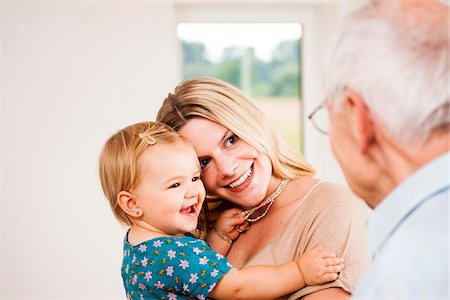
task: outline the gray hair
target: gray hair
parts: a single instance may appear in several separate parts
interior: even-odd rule
[[[438,1],[426,0],[400,1],[374,1],[352,14],[344,24],[336,38],[327,58],[324,71],[326,97],[338,110],[343,100],[343,92],[347,89],[351,89],[358,93],[371,111],[387,128],[392,136],[405,145],[415,140],[424,141],[436,130],[449,127],[450,121],[449,86],[449,30],[448,26],[449,8]]]

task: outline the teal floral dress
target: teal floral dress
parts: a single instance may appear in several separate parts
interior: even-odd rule
[[[167,300],[184,299],[206,299],[217,283],[232,267],[224,256],[212,250],[205,241],[186,236],[182,237],[162,237],[149,240],[134,246],[128,244],[128,232],[124,240],[123,260],[121,273],[126,293],[127,299],[163,299]]]

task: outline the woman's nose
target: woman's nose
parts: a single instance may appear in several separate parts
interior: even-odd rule
[[[218,173],[224,177],[231,176],[234,174],[239,164],[238,160],[231,156],[224,155],[218,160],[217,161]]]

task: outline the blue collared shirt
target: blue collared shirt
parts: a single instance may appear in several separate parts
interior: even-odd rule
[[[352,299],[449,299],[449,190],[450,182],[449,173],[450,151],[421,168],[403,182],[395,189],[378,205],[369,218],[369,247],[368,252],[373,263],[359,285]]]

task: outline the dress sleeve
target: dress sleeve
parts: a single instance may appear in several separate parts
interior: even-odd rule
[[[232,266],[224,256],[214,251],[203,240],[194,240],[179,246],[177,249],[177,265],[174,267],[178,268],[178,289],[184,293],[194,296],[197,299],[206,299],[209,294],[214,288],[217,283],[232,267]]]
[[[310,194],[310,199],[305,199],[301,206],[295,214],[291,224],[291,230],[287,239],[291,241],[289,247],[295,248],[292,259],[298,259],[302,253],[320,246],[334,250],[337,255],[344,257],[345,268],[337,280],[322,285],[308,286],[291,295],[288,299],[295,299],[331,287],[339,287],[349,293],[354,291],[365,270],[367,263],[366,253],[367,243],[367,220],[368,208],[361,199],[358,199],[346,186],[324,182],[315,192]]]

